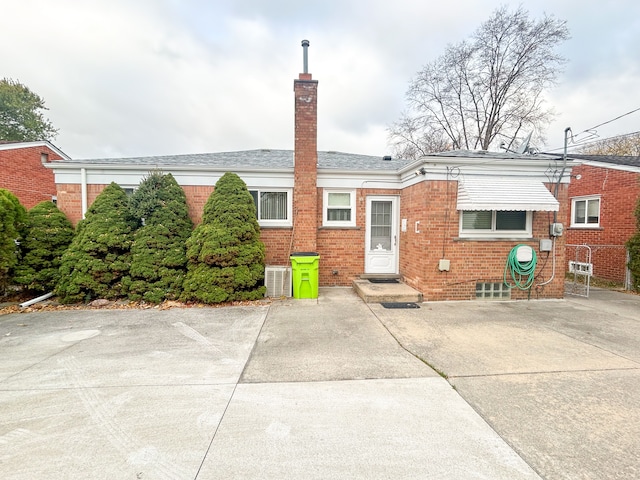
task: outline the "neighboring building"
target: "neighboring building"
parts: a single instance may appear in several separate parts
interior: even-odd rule
[[[53,172],[43,166],[54,161],[71,159],[48,141],[40,141],[38,142],[16,142],[0,143],[0,187],[8,190],[18,197],[23,206],[29,209],[42,201],[55,200],[56,192],[56,186]]]
[[[590,250],[594,277],[620,283],[628,284],[629,276],[627,269],[627,252],[625,244],[637,230],[636,218],[634,212],[640,197],[640,157],[626,156],[581,155],[568,155],[578,163],[573,169],[569,192],[570,207],[566,221],[568,228],[566,232],[567,254],[568,261],[586,262]]]
[[[461,300],[481,298],[561,298],[564,292],[564,237],[549,237],[550,225],[557,215],[566,216],[568,178],[548,178],[548,171],[558,172],[558,157],[460,151],[432,155],[413,162],[391,158],[317,151],[317,82],[306,72],[294,81],[295,109],[295,150],[258,150],[209,154],[90,160],[65,160],[48,165],[56,175],[59,206],[75,224],[99,193],[113,180],[125,188],[135,188],[150,170],[157,169],[173,175],[185,191],[192,219],[199,223],[203,207],[217,180],[227,171],[234,171],[244,180],[255,199],[268,266],[287,266],[292,252],[316,252],[320,255],[319,280],[321,286],[348,285],[361,274],[399,274],[407,284],[422,292],[424,300]],[[530,293],[504,287],[503,280],[507,258],[512,247],[525,243],[538,252],[537,278]],[[548,189],[557,190],[557,200]]]

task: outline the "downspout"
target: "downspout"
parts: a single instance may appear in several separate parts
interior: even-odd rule
[[[86,168],[82,167],[81,170],[81,201],[82,219],[84,219],[88,208],[87,205],[88,201],[87,192],[87,175]]]

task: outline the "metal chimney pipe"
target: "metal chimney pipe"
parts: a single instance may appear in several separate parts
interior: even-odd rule
[[[310,44],[311,43],[307,40],[302,40],[301,45],[302,43],[303,51],[303,73],[307,74],[308,72],[308,48]]]

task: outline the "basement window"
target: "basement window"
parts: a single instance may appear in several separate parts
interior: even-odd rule
[[[291,201],[291,190],[266,189],[264,190],[250,190],[256,209],[257,216],[260,226],[268,227],[283,226],[292,226],[291,215],[292,208]]]
[[[476,285],[476,299],[494,300],[509,299],[511,298],[511,289],[507,287],[504,283],[500,282],[477,282]]]
[[[324,189],[323,194],[323,226],[344,227],[356,227],[355,200],[356,195],[354,190],[334,190]]]

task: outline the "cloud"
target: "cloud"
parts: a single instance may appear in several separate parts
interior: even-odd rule
[[[640,82],[640,66],[636,65],[623,72],[617,72],[616,76],[608,75],[604,72],[594,77],[587,77],[583,81],[569,85],[554,90],[550,99],[550,103],[556,106],[557,117],[550,127],[548,133],[548,148],[561,148],[564,140],[564,129],[569,126],[576,137],[575,142],[590,141],[633,132],[639,131],[640,111],[616,120],[616,118],[640,107],[640,99],[637,95],[637,86]],[[612,120],[614,121],[594,129],[591,128]],[[628,101],[635,96],[635,101]]]
[[[319,82],[319,148],[377,155],[386,151],[386,127],[400,117],[409,80],[425,64],[440,55],[448,43],[456,43],[469,36],[502,1],[462,1],[454,5],[405,0],[331,1],[187,0],[95,0],[80,2],[73,0],[24,0],[3,5],[3,35],[12,42],[0,42],[4,76],[19,80],[45,99],[50,120],[61,131],[55,144],[74,158],[168,154],[260,148],[293,148],[293,82],[302,68],[302,38],[310,39],[310,71]],[[547,95],[560,116],[547,135],[554,144],[559,124],[582,122],[595,124],[640,101],[640,95],[633,86],[637,76],[640,8],[630,1],[614,2],[603,9],[600,3],[541,1],[526,7],[536,16],[546,11],[568,20],[573,37],[562,49],[570,61],[558,87]]]

